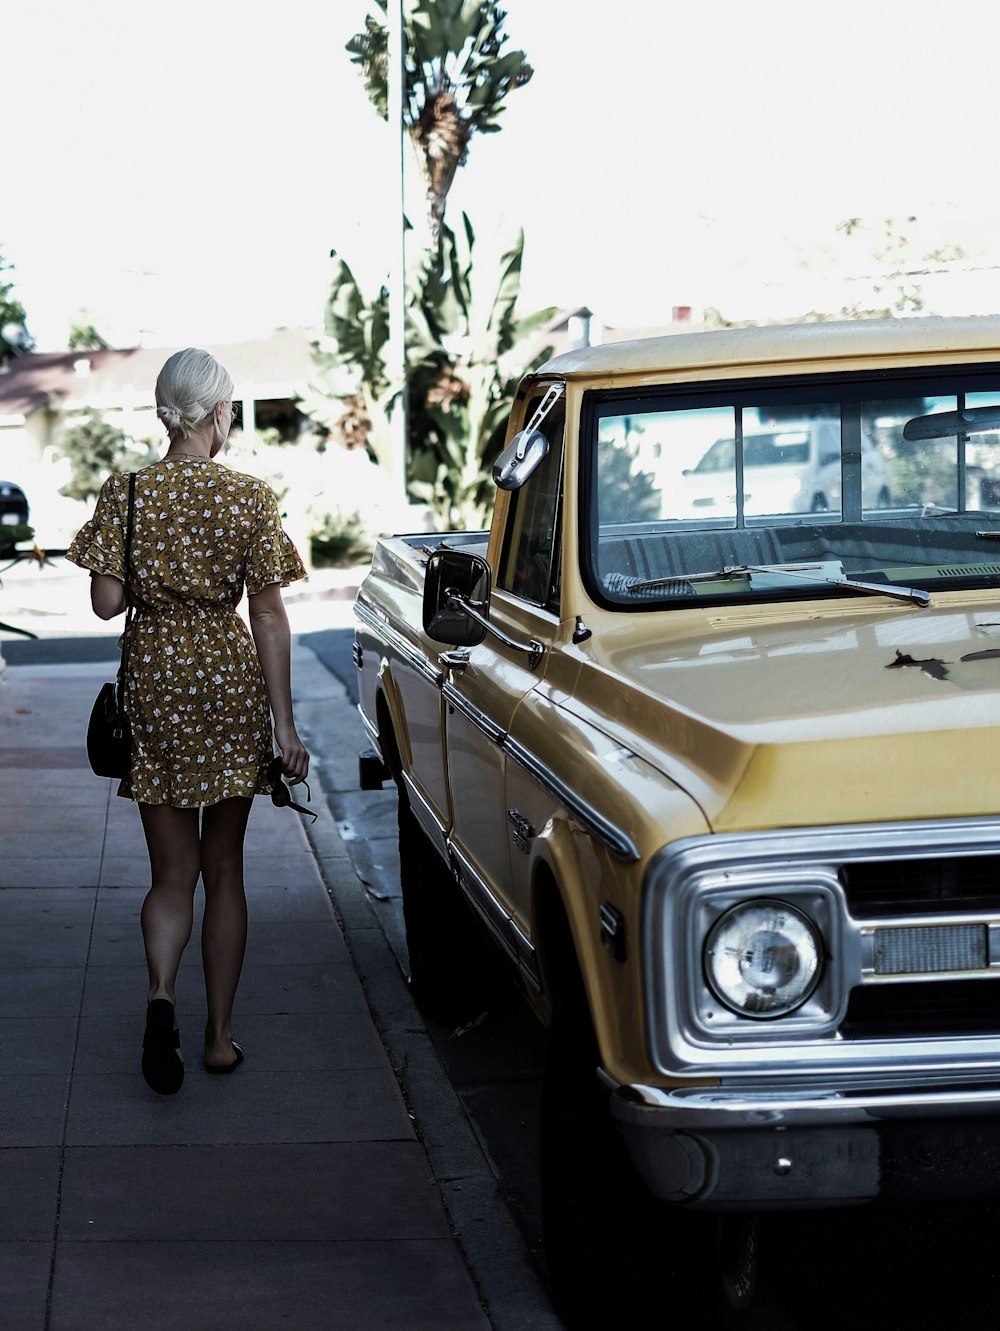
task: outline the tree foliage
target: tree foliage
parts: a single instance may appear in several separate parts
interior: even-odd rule
[[[653,521],[661,516],[662,497],[654,475],[639,465],[637,444],[626,440],[619,444],[602,446],[598,450],[598,478],[597,489],[600,507],[599,520],[601,525]]]
[[[409,488],[412,498],[429,504],[442,528],[481,524],[493,498],[488,471],[499,446],[518,378],[552,353],[538,334],[555,311],[548,307],[521,318],[516,314],[524,241],[521,231],[501,259],[498,273],[485,278],[474,268],[475,233],[465,214],[458,234],[444,227],[439,250],[413,253],[406,305],[406,367],[409,403],[408,422]],[[388,462],[392,414],[401,387],[391,382],[386,366],[388,334],[388,297],[384,287],[371,301],[365,298],[347,264],[340,259],[327,305],[324,337],[315,347],[316,376],[302,407],[349,446],[363,445],[380,463]]]
[[[904,227],[917,221],[915,217],[908,217],[905,222],[889,217],[882,220],[871,243],[871,252],[874,274],[870,279],[870,290],[839,312],[841,317],[866,318],[886,318],[919,313],[926,309],[922,282],[933,270],[933,266],[955,261],[966,257],[962,247],[951,244],[937,247],[924,253],[918,253]],[[860,218],[851,217],[838,224],[836,229],[846,237],[864,238],[870,230]]]
[[[59,490],[65,497],[91,502],[98,494],[104,482],[112,472],[128,470],[148,462],[148,448],[139,448],[126,432],[106,421],[98,410],[79,412],[69,418],[59,434],[59,447],[72,466],[70,480]]]
[[[525,238],[521,230],[501,258],[498,273],[487,285],[473,265],[475,238],[470,219],[464,214],[457,234],[445,227],[440,263],[429,260],[422,278],[423,299],[410,305],[406,355],[412,367],[410,376],[411,494],[429,504],[445,527],[481,526],[494,496],[489,470],[499,450],[518,378],[551,356],[552,347],[539,344],[539,333],[555,312],[549,307],[520,318],[516,313]]]
[[[503,30],[506,14],[494,0],[403,0],[404,88],[402,120],[415,151],[425,188],[432,236],[438,240],[443,225],[447,195],[458,167],[465,163],[473,134],[497,132],[506,96],[529,81],[534,73],[522,50],[504,50],[509,37]],[[367,15],[364,30],[346,45],[352,60],[360,69],[369,99],[382,119],[388,119],[388,25],[373,15]],[[385,14],[388,0],[377,0]]]
[[[492,495],[486,477],[512,403],[518,378],[551,353],[537,335],[554,311],[548,308],[523,318],[516,314],[525,236],[519,231],[501,260],[499,273],[482,274],[474,264],[475,234],[467,215],[455,233],[444,222],[446,195],[475,133],[496,132],[506,96],[533,76],[522,51],[506,51],[505,14],[493,0],[402,0],[405,73],[403,126],[414,146],[427,189],[432,242],[424,245],[413,228],[406,227],[405,368],[388,368],[389,296],[384,286],[373,297],[363,293],[347,261],[334,251],[335,271],[325,313],[324,336],[314,347],[315,378],[302,397],[302,409],[347,447],[363,447],[376,462],[389,466],[392,458],[392,415],[406,395],[409,495],[430,505],[441,527],[481,524]],[[388,26],[373,14],[347,48],[362,73],[370,101],[383,119],[388,116]],[[384,15],[389,0],[377,0]]]
[[[835,309],[812,309],[798,317],[800,322],[823,322],[850,319],[882,319],[906,316],[928,311],[923,282],[944,266],[968,257],[960,245],[947,242],[927,249],[914,240],[910,227],[919,219],[911,216],[905,219],[888,217],[872,223],[858,217],[846,218],[835,226],[836,232],[848,242],[845,251],[850,249],[852,290],[860,292],[855,298]],[[709,307],[703,313],[703,327],[710,329],[751,327],[760,323],[758,319],[730,320],[717,307]]]
[[[862,291],[855,299],[833,311],[811,311],[802,317],[805,322],[851,319],[892,318],[916,314],[926,311],[924,280],[941,266],[968,257],[960,246],[948,243],[924,251],[911,238],[909,227],[918,220],[911,216],[903,220],[889,216],[876,223],[869,223],[858,217],[850,217],[837,224],[835,230],[853,246],[853,264],[871,271],[853,278]]]
[[[109,344],[94,325],[86,311],[80,311],[78,318],[71,324],[67,346],[68,351],[82,351],[103,350],[108,348]]]
[[[18,355],[33,350],[34,342],[27,330],[27,317],[23,305],[12,295],[13,283],[5,280],[3,273],[12,271],[14,266],[6,261],[0,249],[0,365]]]

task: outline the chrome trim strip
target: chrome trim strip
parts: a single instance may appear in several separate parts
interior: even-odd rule
[[[683,839],[666,846],[657,856],[667,865],[676,859],[694,867],[725,865],[754,866],[763,861],[794,860],[809,863],[848,859],[907,858],[963,852],[997,853],[1000,849],[1000,818],[991,816],[971,819],[861,824],[848,824],[744,833],[720,833]]]
[[[942,1087],[916,1092],[912,1088],[842,1095],[829,1085],[813,1092],[791,1089],[783,1091],[740,1093],[709,1087],[667,1089],[636,1085],[614,1087],[611,1097],[612,1114],[619,1121],[655,1131],[773,1129],[780,1126],[833,1126],[874,1121],[883,1118],[919,1118],[964,1114],[974,1115],[1000,1108],[1000,1087],[995,1082],[980,1089],[949,1090]]]
[[[378,730],[376,724],[367,717],[360,703],[356,707],[364,728],[370,739],[380,756],[384,760],[384,756],[381,749]]]
[[[460,888],[485,925],[535,989],[541,991],[541,977],[534,947],[507,913],[502,904],[471,865],[467,858],[449,838],[427,802],[416,789],[410,777],[404,772],[403,778],[414,815],[449,869],[457,880]]]
[[[527,937],[513,919],[508,919],[508,926],[512,934],[521,965],[531,983],[537,992],[541,992],[541,975],[537,960],[536,950]]]
[[[628,862],[636,862],[639,858],[639,852],[631,839],[567,786],[555,773],[534,754],[518,741],[507,735],[503,741],[503,747],[508,756],[526,770],[538,784],[568,809],[572,816],[618,857]]]
[[[483,732],[493,744],[502,745],[506,737],[506,731],[495,723],[482,711],[467,700],[456,686],[446,681],[441,687],[442,696],[447,704],[459,712],[477,728]]]
[[[447,838],[444,826],[429,803],[415,785],[412,778],[407,772],[403,771],[402,777],[412,812],[423,830],[443,859],[447,862]]]
[[[353,611],[355,616],[370,627],[379,631],[389,627],[386,619],[374,613],[366,603],[356,599],[353,605]]]
[[[541,978],[535,949],[502,904],[455,843],[449,839],[448,844],[449,856],[453,871],[471,904],[506,952],[519,966],[524,976],[537,991],[541,991]]]
[[[515,940],[510,930],[511,921],[505,909],[460,849],[449,838],[448,848],[451,864],[462,888],[471,904],[490,929],[504,949],[515,962],[519,961]]]
[[[443,672],[433,666],[428,658],[385,619],[377,615],[366,605],[355,601],[354,610],[356,616],[381,636],[389,647],[393,649],[436,688],[440,688],[444,678]]]

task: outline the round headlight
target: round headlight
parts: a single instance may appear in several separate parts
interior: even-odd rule
[[[705,945],[704,962],[708,983],[718,999],[735,1012],[753,1018],[779,1017],[795,1010],[810,996],[819,979],[821,949],[818,933],[806,916],[781,901],[755,900],[733,907],[719,918],[710,931]]]

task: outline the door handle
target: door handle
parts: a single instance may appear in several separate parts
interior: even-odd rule
[[[470,656],[468,649],[461,648],[453,650],[446,651],[439,654],[438,661],[445,669],[456,671],[464,671],[469,664]]]

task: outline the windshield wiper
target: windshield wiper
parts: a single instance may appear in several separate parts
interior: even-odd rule
[[[814,584],[822,584],[873,595],[882,595],[926,607],[930,605],[930,593],[919,589],[891,584],[873,583],[854,579],[842,574],[838,576],[824,575],[821,571],[826,565],[758,566],[748,564],[725,566],[717,571],[670,576],[646,580],[629,585],[627,590],[632,594],[678,583],[720,580],[748,576],[754,574],[785,577],[803,580]]]

